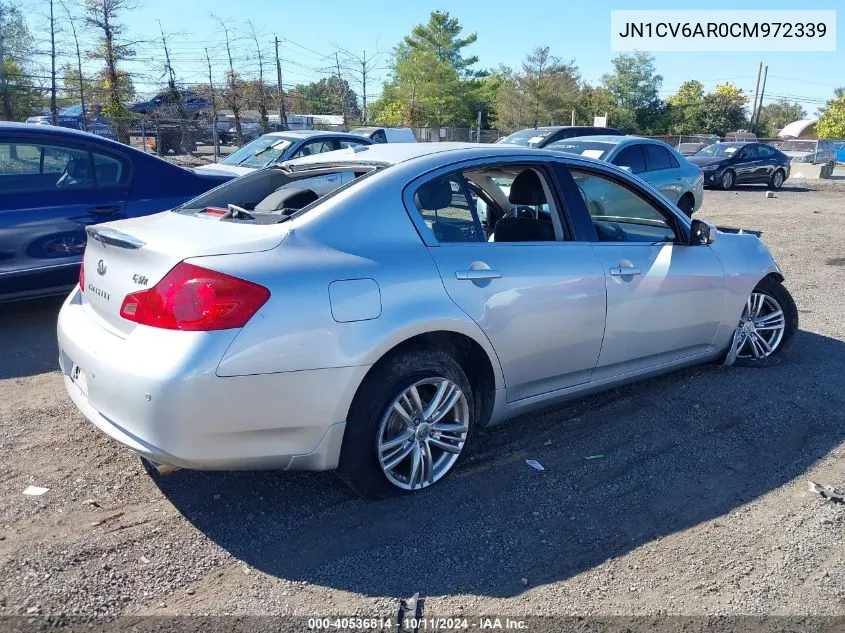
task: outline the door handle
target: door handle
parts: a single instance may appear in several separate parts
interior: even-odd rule
[[[96,206],[88,209],[88,212],[95,215],[110,215],[115,214],[120,212],[120,208],[117,206]]]
[[[502,277],[501,272],[490,269],[469,269],[462,271],[456,271],[455,275],[458,280],[482,280],[497,279]]]
[[[612,276],[624,276],[641,275],[641,270],[636,267],[615,267],[610,269],[609,271]]]

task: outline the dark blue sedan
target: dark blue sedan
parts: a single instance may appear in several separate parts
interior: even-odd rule
[[[121,144],[87,133],[58,127],[28,124],[0,123],[0,302],[66,293],[78,279],[81,258],[86,242],[85,226],[97,223],[151,214],[177,206],[203,192],[232,179],[228,174],[200,174]]]

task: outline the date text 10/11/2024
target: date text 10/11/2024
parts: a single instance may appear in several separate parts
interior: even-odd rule
[[[473,629],[482,630],[527,630],[527,625],[525,621],[517,618],[505,617],[451,618],[435,618],[431,617],[415,618],[406,618],[400,621],[389,618],[329,618],[308,618],[308,628],[312,630],[386,630],[402,632],[412,632],[428,630],[436,631],[465,630]]]

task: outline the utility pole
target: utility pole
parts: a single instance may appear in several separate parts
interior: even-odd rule
[[[54,0],[50,0],[50,26],[51,48],[51,115],[52,125],[58,126],[58,109],[56,99],[56,55],[55,32]]]
[[[482,111],[480,108],[477,114],[477,140],[476,142],[480,143],[482,119]]]
[[[337,51],[335,54],[336,60],[338,83],[338,89],[340,94],[342,115],[343,117],[343,131],[347,131],[347,122],[346,105],[345,100],[346,96],[345,91],[343,87],[342,79],[340,70],[339,57]]]
[[[214,150],[214,156],[215,164],[219,158],[219,154],[217,110],[215,92],[212,77],[212,73],[209,54],[207,48],[205,48],[206,58],[207,58],[209,86],[211,94],[212,110],[213,124],[212,131]]]
[[[762,70],[763,63],[760,61],[758,67],[757,78],[754,96],[754,100],[752,106],[751,118],[750,119],[753,124],[757,110],[757,106],[759,90],[760,86],[760,81]]]
[[[75,22],[72,15],[64,2],[61,2],[62,6],[67,14],[69,23],[70,23],[76,46],[77,64],[79,84],[80,103],[81,105],[83,130],[87,132],[87,114],[85,100],[85,93],[84,78],[82,72],[81,54],[77,32],[75,28]]]
[[[277,70],[277,96],[281,130],[288,130],[287,126],[282,79],[282,74],[279,53],[279,41],[278,37],[275,37],[276,68]]]
[[[763,105],[766,83],[768,68],[766,64],[764,71],[762,87],[761,89],[759,105],[757,109],[756,119],[754,120],[753,124],[758,125],[761,112]]]
[[[367,73],[366,50],[364,50],[361,62],[362,68],[362,82],[363,86],[362,109],[362,115],[364,125],[368,122],[367,109]]]
[[[571,125],[574,126],[575,126],[576,114],[576,110],[574,107],[571,112]]]

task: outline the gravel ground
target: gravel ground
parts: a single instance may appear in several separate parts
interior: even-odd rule
[[[758,228],[782,266],[801,313],[800,331],[787,362],[768,369],[697,367],[520,419],[477,437],[468,459],[448,481],[412,498],[375,503],[358,500],[330,473],[177,473],[154,482],[136,458],[98,432],[71,406],[57,369],[54,327],[58,302],[44,301],[2,309],[0,322],[0,615],[151,616],[181,614],[395,615],[396,598],[418,592],[426,598],[426,614],[448,616],[481,614],[684,615],[755,614],[845,615],[845,509],[809,492],[807,480],[845,486],[845,419],[842,368],[845,364],[845,210],[842,205],[845,181],[791,182],[771,200],[756,186],[732,192],[707,192],[700,216],[724,225]],[[42,497],[23,496],[29,484],[50,488]],[[547,470],[539,473],[525,465],[525,458],[539,459]]]

